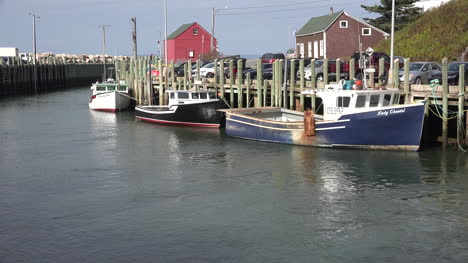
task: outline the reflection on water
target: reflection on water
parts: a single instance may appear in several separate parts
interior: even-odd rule
[[[0,261],[11,262],[39,261],[50,262],[129,262],[237,262],[465,262],[468,257],[468,239],[464,233],[468,231],[468,155],[436,150],[417,153],[323,149],[257,142],[226,137],[223,130],[160,125],[136,121],[132,110],[115,114],[91,111],[87,107],[89,88],[39,96],[34,99],[15,98],[0,105],[0,219],[0,251],[8,251]]]

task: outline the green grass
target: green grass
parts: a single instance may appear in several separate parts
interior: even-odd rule
[[[427,11],[422,17],[395,33],[394,48],[394,54],[405,57],[409,57],[411,61],[439,61],[446,56],[450,61],[457,60],[468,45],[468,0],[453,0],[437,8]],[[376,45],[375,50],[390,53],[390,38]]]

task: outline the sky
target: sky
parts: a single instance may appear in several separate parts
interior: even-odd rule
[[[37,52],[51,52],[57,54],[102,54],[103,31],[97,25],[110,25],[106,30],[106,53],[113,55],[132,55],[132,49],[131,31],[132,31],[131,17],[137,17],[137,31],[138,51],[139,55],[159,54],[158,41],[164,39],[164,15],[163,0],[0,0],[0,47],[17,47],[20,52],[32,52],[32,17],[28,13],[39,15],[36,26],[37,36]],[[234,0],[167,0],[167,21],[168,35],[185,23],[197,22],[211,33],[212,8],[216,8],[215,23],[215,36],[219,43],[219,51],[225,55],[260,55],[267,52],[285,52],[290,47],[294,47],[293,31],[306,23],[310,18],[328,14],[332,6],[336,12],[343,9],[353,16],[359,18],[375,18],[376,14],[370,14],[359,6],[362,4],[367,5],[379,4],[381,0]]]

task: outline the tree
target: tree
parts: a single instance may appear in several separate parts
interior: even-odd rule
[[[395,0],[395,31],[397,31],[404,27],[407,24],[415,20],[421,16],[423,9],[415,6],[413,4],[419,0]],[[374,19],[364,18],[365,21],[374,26],[390,34],[391,30],[392,1],[393,0],[381,0],[381,5],[368,6],[362,5],[360,6],[370,13],[377,13],[382,15]]]

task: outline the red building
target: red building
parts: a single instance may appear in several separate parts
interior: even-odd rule
[[[174,61],[174,62],[191,60],[195,61],[203,56],[210,53],[210,46],[212,35],[210,34],[202,27],[196,22],[188,24],[185,24],[181,26],[171,34],[167,37],[168,57],[168,61]],[[214,37],[213,42],[215,50],[217,46],[217,42]]]
[[[296,56],[300,58],[334,59],[339,58],[349,58],[354,52],[359,51],[359,44],[363,45],[361,50],[365,50],[369,47],[373,47],[381,41],[387,38],[389,34],[363,21],[352,16],[344,11],[333,13],[332,8],[330,14],[318,17],[311,18],[296,34]]]

